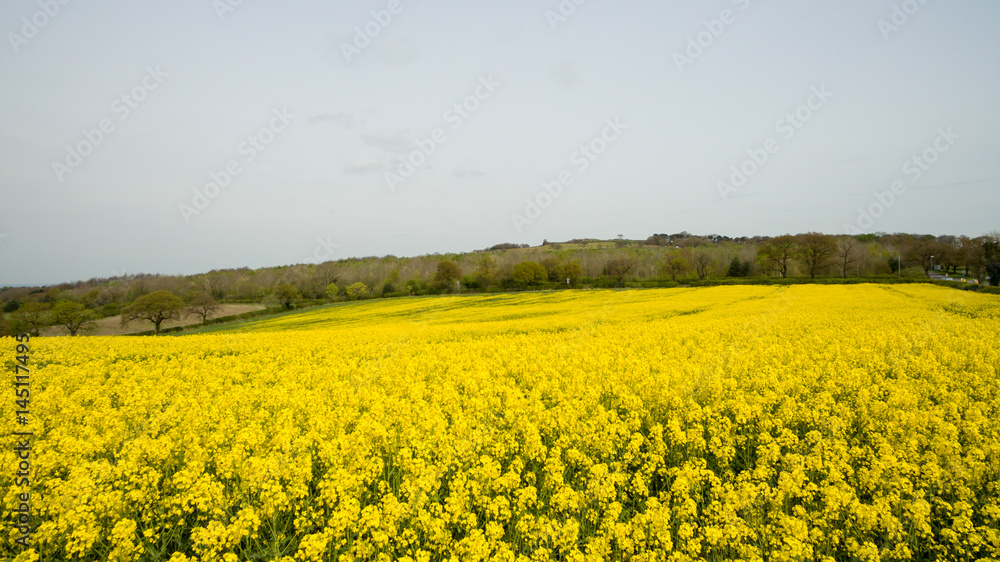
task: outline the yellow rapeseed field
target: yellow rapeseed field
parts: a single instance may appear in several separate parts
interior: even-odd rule
[[[5,523],[0,559],[29,560],[249,561],[702,560],[1000,560],[1000,298],[923,285],[856,285],[567,292],[398,299],[342,304],[250,324],[225,332],[175,337],[32,338],[30,425],[16,425],[13,390],[6,391],[0,416],[5,433],[33,430],[31,492],[34,523],[29,551],[16,544],[13,523]],[[12,443],[4,448],[0,485],[5,517],[18,502]],[[14,371],[14,343],[4,339],[4,372]]]

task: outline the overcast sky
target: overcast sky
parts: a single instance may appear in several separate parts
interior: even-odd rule
[[[179,0],[174,2],[6,0],[0,7],[5,43],[0,54],[0,285],[43,284],[128,273],[196,273],[218,268],[269,266],[371,255],[403,256],[475,250],[502,242],[537,243],[581,237],[638,237],[682,231],[731,235],[897,231],[979,235],[1000,228],[1000,3],[990,0],[689,1],[685,2],[584,0],[352,1]]]

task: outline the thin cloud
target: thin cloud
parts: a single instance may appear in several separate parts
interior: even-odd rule
[[[336,114],[324,113],[308,117],[307,122],[311,124],[317,124],[330,122],[347,129],[351,129],[363,122],[353,115],[345,112],[341,112]]]

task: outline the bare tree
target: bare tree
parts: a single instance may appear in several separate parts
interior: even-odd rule
[[[812,278],[822,269],[828,265],[829,261],[838,251],[837,243],[832,236],[814,232],[800,235],[796,237],[797,245],[796,257]]]
[[[966,277],[978,278],[983,270],[985,258],[983,251],[983,244],[981,239],[973,239],[966,236],[960,236],[957,241],[957,250],[965,278]]]
[[[473,277],[483,288],[487,288],[495,281],[496,277],[497,263],[495,258],[490,254],[484,254],[477,260],[475,269],[473,273]]]
[[[330,283],[335,283],[338,279],[339,275],[338,266],[332,262],[325,262],[317,265],[314,274],[318,285],[324,289],[330,285]]]
[[[186,311],[188,315],[201,317],[203,325],[207,324],[207,318],[223,308],[213,297],[208,291],[195,295],[188,304]]]
[[[919,263],[925,274],[929,277],[936,258],[940,259],[947,250],[947,246],[930,240],[921,240],[913,244],[909,249],[909,258],[913,261]]]
[[[858,242],[856,238],[852,236],[840,238],[837,242],[837,256],[841,269],[842,276],[847,279],[849,266],[855,262],[856,258],[856,249]]]
[[[626,276],[636,267],[636,261],[631,258],[614,258],[607,261],[603,270],[603,274],[616,279],[619,286],[622,285]]]
[[[668,274],[674,282],[676,281],[677,275],[682,274],[688,269],[689,265],[685,259],[677,252],[671,252],[666,261],[660,268],[661,274]]]
[[[795,255],[797,246],[795,237],[788,235],[783,235],[774,238],[761,245],[758,251],[759,258],[773,269],[778,271],[784,279],[787,277],[789,264]]]
[[[711,269],[712,258],[708,251],[704,250],[697,250],[694,254],[693,261],[693,265],[700,280],[702,280],[710,273]]]
[[[990,284],[995,287],[1000,286],[1000,231],[993,231],[983,237],[983,249],[986,272],[990,280]]]

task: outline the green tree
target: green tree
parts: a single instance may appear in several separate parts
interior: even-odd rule
[[[370,292],[368,286],[362,282],[356,282],[346,288],[346,294],[350,300],[360,300],[369,296]]]
[[[433,280],[433,284],[436,288],[441,289],[451,290],[455,289],[456,282],[461,278],[461,270],[455,262],[446,260],[438,263],[436,268],[436,272]]]
[[[331,282],[326,288],[324,292],[327,298],[333,300],[339,297],[341,292],[339,287],[336,282]]]
[[[543,266],[536,262],[532,261],[527,261],[516,264],[511,272],[511,277],[515,284],[522,287],[539,285],[545,282],[548,278],[548,274]]]
[[[100,297],[100,291],[96,288],[91,290],[81,297],[80,302],[85,306],[89,308],[93,308],[99,305],[98,300]]]
[[[481,287],[485,289],[489,287],[496,279],[497,264],[495,258],[490,254],[484,254],[479,260],[476,268],[472,274]]]
[[[286,309],[292,309],[297,302],[303,297],[296,286],[289,283],[284,283],[275,287],[272,294],[279,303]]]
[[[52,325],[57,325],[66,327],[69,332],[70,336],[76,336],[80,330],[87,330],[95,327],[96,314],[82,304],[76,302],[63,300],[57,303],[52,309],[50,318]]]
[[[398,269],[394,269],[382,286],[380,296],[386,297],[397,291],[397,285],[399,281],[400,274]]]
[[[45,303],[31,301],[21,305],[16,311],[11,314],[11,323],[10,327],[16,334],[26,333],[32,336],[39,336],[41,329],[50,325],[49,311],[51,307]]]
[[[743,263],[738,257],[734,257],[730,263],[727,273],[727,277],[733,277],[740,278],[749,276],[753,264],[749,261]]]
[[[141,296],[123,309],[121,315],[121,325],[125,326],[136,320],[144,320],[153,323],[155,334],[160,333],[162,323],[167,320],[179,318],[182,310],[186,307],[184,301],[170,291],[160,290]]]
[[[422,294],[426,289],[426,284],[423,280],[415,278],[410,278],[405,284],[410,294],[413,295]]]
[[[547,272],[547,279],[551,282],[558,282],[565,279],[562,275],[562,263],[557,257],[548,257],[539,262]]]
[[[575,287],[579,284],[579,282],[584,276],[584,271],[578,262],[572,262],[564,265],[562,269],[561,279],[568,279],[570,286]]]

